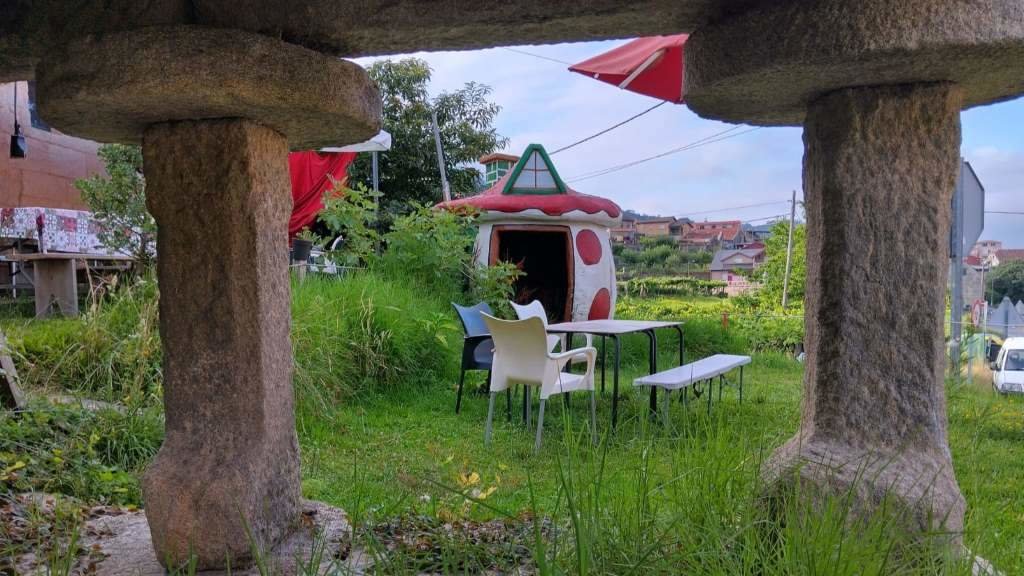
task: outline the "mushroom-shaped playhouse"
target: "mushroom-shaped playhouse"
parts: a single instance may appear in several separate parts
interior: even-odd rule
[[[481,158],[489,187],[480,194],[439,204],[441,208],[476,207],[480,212],[480,226],[476,242],[477,265],[488,266],[500,261],[515,263],[524,273],[515,284],[515,301],[525,304],[537,298],[543,305],[552,322],[612,318],[616,297],[615,267],[610,242],[610,229],[621,223],[621,210],[613,201],[571,190],[560,178],[544,148],[538,144],[530,144],[519,158],[504,154],[492,154]]]

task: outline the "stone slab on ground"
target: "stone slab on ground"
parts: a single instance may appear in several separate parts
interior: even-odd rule
[[[140,510],[116,515],[106,515],[88,521],[83,531],[82,547],[91,551],[91,558],[103,558],[94,562],[94,571],[89,573],[98,576],[164,576],[167,572],[158,561],[151,542],[149,527],[144,513]],[[279,576],[287,576],[305,573],[298,562],[309,563],[314,546],[320,542],[314,535],[322,534],[326,544],[320,557],[318,573],[328,572],[332,566],[337,564],[339,556],[346,556],[351,542],[351,527],[343,511],[320,502],[303,501],[301,518],[298,526],[273,549],[268,560],[274,565],[272,573]],[[244,569],[232,569],[230,573],[237,576],[256,576],[261,573],[255,566]],[[200,574],[211,575],[229,574],[229,571],[202,571]]]

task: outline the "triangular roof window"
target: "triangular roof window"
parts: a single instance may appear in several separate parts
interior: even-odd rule
[[[553,166],[544,148],[538,144],[531,144],[527,148],[516,165],[503,190],[503,194],[566,194],[566,187]]]

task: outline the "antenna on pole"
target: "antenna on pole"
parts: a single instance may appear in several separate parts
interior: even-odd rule
[[[432,106],[431,113],[433,132],[436,146],[439,169],[442,185],[443,200],[446,202],[451,200],[451,196],[450,187],[446,175],[443,151],[440,136],[439,127],[437,119],[436,111]]]
[[[793,241],[795,222],[795,214],[796,192],[797,191],[793,190],[791,200],[791,209],[788,234],[786,263],[785,270],[783,291],[782,300],[782,308],[786,309],[788,301],[788,287],[791,271],[792,257]]]

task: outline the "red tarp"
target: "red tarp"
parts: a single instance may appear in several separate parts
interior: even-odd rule
[[[289,153],[289,165],[292,189],[293,207],[288,228],[289,238],[294,237],[302,228],[312,224],[318,212],[323,208],[322,199],[324,193],[332,188],[332,179],[344,182],[347,169],[357,154],[353,152],[329,153],[321,153],[314,151]]]
[[[647,37],[638,39],[572,66],[568,69],[628,90],[676,103],[682,103],[684,99],[683,88],[684,68],[683,47],[688,35],[680,35]]]

